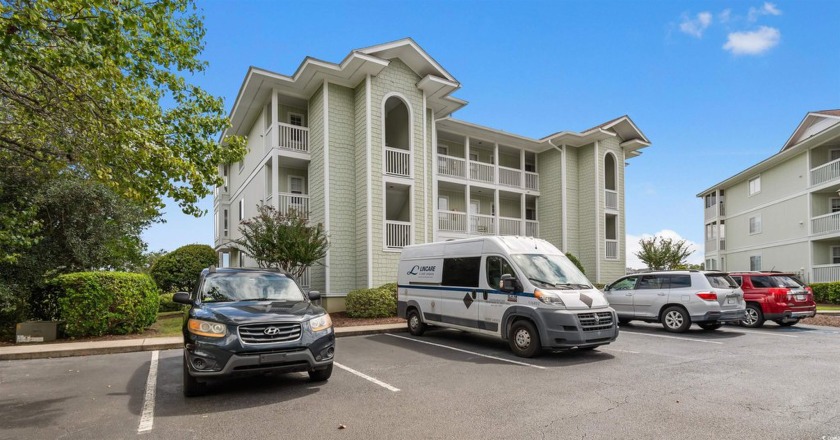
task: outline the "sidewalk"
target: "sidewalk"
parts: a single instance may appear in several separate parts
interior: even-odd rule
[[[160,350],[177,349],[184,347],[182,337],[171,337],[146,338],[85,342],[75,342],[32,344],[25,344],[6,347],[0,347],[0,361],[9,360],[38,359],[120,353]],[[390,333],[407,331],[406,324],[384,324],[378,325],[345,327],[335,328],[336,337],[357,336],[384,333]]]

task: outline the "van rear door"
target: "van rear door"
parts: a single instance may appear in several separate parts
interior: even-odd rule
[[[470,256],[468,257],[449,257],[443,259],[443,271],[441,284],[442,322],[458,326],[474,329],[479,329],[479,305],[475,302],[479,297],[479,280],[482,256]]]

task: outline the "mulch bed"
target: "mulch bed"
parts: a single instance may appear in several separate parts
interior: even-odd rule
[[[351,318],[347,316],[346,312],[335,312],[330,314],[334,327],[346,327],[370,325],[391,324],[405,324],[406,320],[398,317],[376,318]]]

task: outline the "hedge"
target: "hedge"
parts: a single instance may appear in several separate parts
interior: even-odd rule
[[[396,316],[397,310],[396,284],[391,283],[376,288],[368,289],[360,289],[349,292],[346,298],[346,305],[347,315],[352,318],[372,318],[391,317]]]
[[[158,258],[150,269],[150,274],[160,290],[164,292],[187,291],[192,291],[202,270],[218,263],[218,257],[214,250],[208,245],[193,244],[184,246]]]
[[[91,336],[99,336],[109,334],[125,334],[139,332],[147,328],[155,322],[159,306],[159,292],[151,278],[144,274],[117,272],[82,272],[62,275],[51,281],[60,291],[59,300],[60,318],[65,321],[65,331],[70,337]]]
[[[830,282],[828,283],[818,283],[810,284],[810,286],[813,290],[815,302],[821,304],[840,304],[840,282]]]
[[[158,312],[164,312],[181,311],[185,308],[183,304],[173,302],[174,293],[165,293],[159,295],[159,307]]]

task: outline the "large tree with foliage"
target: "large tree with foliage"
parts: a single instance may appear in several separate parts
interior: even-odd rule
[[[642,238],[639,242],[641,250],[635,254],[643,262],[652,270],[668,270],[677,269],[685,266],[686,260],[693,252],[689,247],[685,240],[674,241],[674,239],[656,236],[649,238]]]
[[[216,137],[229,123],[220,100],[189,81],[207,67],[198,57],[203,48],[204,26],[191,0],[0,0],[0,162],[48,179],[70,170],[76,174],[105,184],[121,196],[157,215],[163,206],[163,197],[172,197],[186,214],[202,215],[196,201],[208,195],[212,185],[222,184],[216,166],[239,160],[245,152],[244,138],[232,137],[219,144]],[[23,233],[34,228],[33,212],[3,209],[0,218],[0,257],[15,258],[4,253],[7,243],[26,247],[34,235]]]
[[[149,273],[162,292],[187,291],[193,290],[202,270],[216,264],[218,259],[216,252],[209,245],[191,244],[180,247],[171,252],[158,257],[151,267]]]
[[[310,226],[306,217],[294,210],[284,214],[270,206],[265,205],[258,207],[258,214],[253,218],[243,221],[239,228],[242,238],[233,241],[239,250],[255,259],[260,268],[278,268],[298,278],[303,275],[305,270],[325,257],[329,245],[328,238],[321,223]]]

